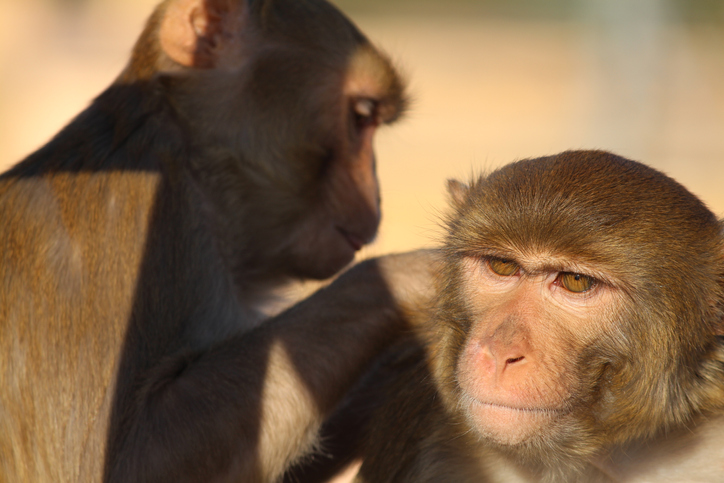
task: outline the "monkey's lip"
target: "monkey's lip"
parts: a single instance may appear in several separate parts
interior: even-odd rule
[[[468,394],[462,394],[462,401],[465,414],[474,429],[481,435],[493,442],[507,446],[521,443],[540,433],[566,415],[569,410],[559,407],[549,407],[538,405],[516,405],[506,404],[507,401],[490,402],[480,400]]]
[[[503,410],[532,413],[562,414],[568,411],[562,407],[529,406],[513,405],[502,402],[498,402],[487,400],[483,400],[479,399],[474,395],[465,390],[463,390],[461,395],[475,405],[480,406]]]
[[[364,240],[357,236],[338,226],[336,228],[339,233],[346,239],[349,244],[355,251],[359,251],[365,244]]]
[[[559,409],[548,408],[528,407],[518,407],[495,403],[489,402],[484,402],[473,399],[473,402],[478,405],[492,408],[500,410],[505,410],[514,412],[533,413],[540,413],[553,415],[557,414],[561,414],[564,412]]]
[[[569,410],[559,407],[519,406],[515,406],[497,402],[483,401],[476,398],[466,393],[465,396],[474,407],[484,411],[490,411],[498,413],[507,413],[514,417],[517,414],[521,416],[537,416],[558,417],[566,414]]]

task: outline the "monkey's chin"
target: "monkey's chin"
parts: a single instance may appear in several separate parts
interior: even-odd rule
[[[323,280],[333,276],[353,262],[355,257],[356,251],[344,244],[339,244],[336,246],[327,247],[327,251],[321,256],[310,256],[306,261],[312,261],[313,263],[307,263],[302,273],[303,277],[318,280]]]
[[[482,402],[469,396],[465,396],[464,413],[474,429],[483,437],[499,445],[509,446],[523,443],[538,434],[547,427],[552,425],[562,414],[558,411],[549,409],[519,408],[492,403]]]
[[[350,264],[354,259],[354,252],[349,253],[338,253],[331,254],[327,259],[315,259],[316,265],[307,265],[297,270],[297,275],[301,278],[306,278],[316,280],[323,280],[331,277]]]

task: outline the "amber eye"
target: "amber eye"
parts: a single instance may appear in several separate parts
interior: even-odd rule
[[[519,266],[514,262],[510,260],[499,259],[495,258],[488,259],[488,264],[491,270],[496,274],[502,276],[511,276],[516,274],[519,270]]]
[[[561,273],[559,279],[562,286],[567,290],[573,293],[583,293],[592,289],[596,285],[596,280],[588,276],[576,273]]]

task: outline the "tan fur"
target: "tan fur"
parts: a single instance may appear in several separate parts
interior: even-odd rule
[[[114,84],[50,142],[0,178],[0,482],[274,481],[287,465],[313,446],[318,425],[365,365],[402,328],[404,306],[420,296],[428,276],[426,254],[364,263],[312,298],[260,327],[261,308],[281,285],[294,278],[328,278],[349,263],[358,247],[375,237],[380,215],[372,137],[378,126],[398,118],[405,105],[403,84],[392,66],[343,15],[323,0],[167,0],[152,14],[127,67]],[[387,284],[423,288],[392,292]]]
[[[666,175],[635,162],[600,151],[580,151],[513,163],[475,181],[469,187],[451,182],[453,208],[443,249],[445,256],[437,304],[427,318],[428,332],[399,349],[368,375],[342,410],[360,411],[369,421],[367,431],[352,437],[362,441],[360,447],[343,447],[349,455],[365,458],[356,482],[629,482],[679,481],[720,482],[724,457],[724,340],[720,337],[724,304],[724,238],[720,221],[693,195]],[[590,291],[577,294],[563,288],[562,276],[569,271],[590,276],[598,280]],[[494,273],[490,259],[513,261],[520,269],[511,275]]]

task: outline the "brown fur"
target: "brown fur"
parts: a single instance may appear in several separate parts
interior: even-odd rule
[[[357,406],[368,404],[369,423],[359,450],[347,448],[348,455],[365,457],[357,482],[495,482],[720,481],[724,451],[724,344],[722,338],[724,298],[724,241],[721,222],[693,195],[669,177],[638,163],[600,151],[580,151],[513,163],[473,182],[469,188],[452,182],[453,211],[448,220],[438,304],[428,317],[428,334],[367,376],[367,386],[357,390]],[[588,293],[576,295],[562,289],[560,272],[577,272],[597,278],[598,284]],[[515,261],[521,268],[516,276],[497,276],[486,267],[490,257]]]
[[[365,263],[311,299],[259,327],[263,307],[279,286],[294,278],[327,278],[350,262],[358,245],[371,241],[379,223],[379,200],[371,138],[379,124],[391,122],[405,109],[403,85],[391,65],[342,14],[322,0],[167,0],[153,14],[119,80],[43,148],[0,176],[0,482],[274,481],[284,468],[314,443],[317,427],[365,364],[399,331],[403,305],[424,290],[425,257],[414,255]],[[373,108],[369,116],[355,107],[360,98]],[[396,284],[421,288],[391,293]]]

